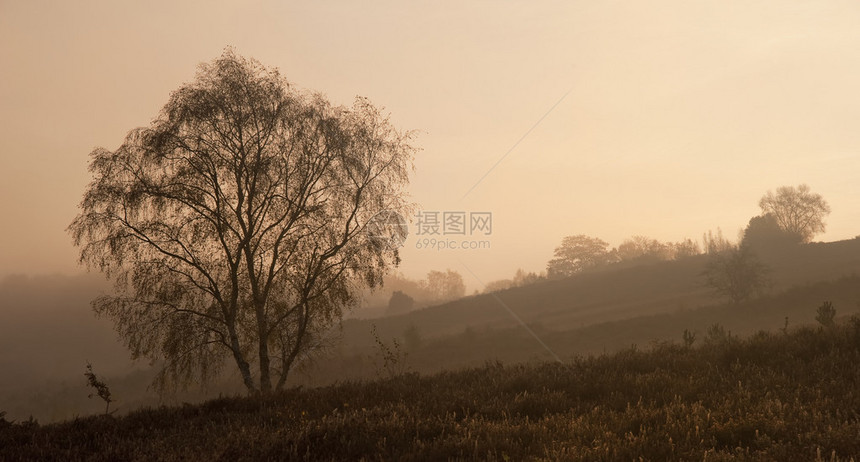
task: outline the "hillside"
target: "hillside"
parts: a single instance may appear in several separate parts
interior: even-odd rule
[[[296,383],[319,385],[345,378],[374,377],[380,349],[370,331],[375,327],[381,340],[390,344],[396,339],[409,359],[404,361],[411,370],[429,373],[453,367],[476,366],[488,360],[514,361],[545,360],[552,357],[507,310],[515,312],[555,354],[563,358],[574,354],[609,352],[635,344],[644,345],[654,341],[679,339],[685,329],[702,334],[714,323],[720,323],[733,332],[746,334],[761,329],[769,330],[784,327],[786,316],[792,324],[812,322],[814,309],[825,300],[833,300],[842,315],[857,312],[860,298],[860,240],[807,244],[758,255],[770,269],[771,288],[765,297],[734,306],[726,304],[705,287],[701,274],[708,259],[705,255],[680,260],[581,274],[564,280],[548,281],[489,294],[483,294],[397,316],[378,319],[345,321],[330,353],[304,374],[294,379]]]
[[[497,460],[772,460],[776,461],[855,460],[860,454],[860,396],[855,385],[860,382],[860,317],[832,330],[808,327],[791,329],[786,333],[758,333],[746,340],[712,334],[700,348],[665,344],[647,350],[632,348],[610,355],[578,357],[564,364],[550,363],[508,366],[492,363],[474,369],[431,376],[405,375],[367,383],[345,383],[309,390],[295,389],[266,398],[224,398],[193,406],[139,410],[123,417],[96,416],[44,426],[34,422],[0,423],[0,460],[435,460],[468,459]]]
[[[618,320],[595,323],[572,329],[559,328],[554,325],[529,323],[530,327],[556,356],[566,359],[579,355],[613,352],[635,345],[645,346],[655,343],[681,340],[686,329],[701,340],[715,323],[734,335],[746,336],[760,330],[772,331],[785,328],[787,319],[789,327],[814,323],[816,308],[826,301],[832,302],[841,318],[860,313],[860,277],[853,276],[800,286],[737,305],[727,304],[712,305],[691,309],[679,309]],[[430,373],[453,368],[474,367],[489,361],[512,363],[536,360],[543,361],[552,360],[552,356],[521,325],[496,329],[467,329],[457,334],[421,340],[418,344],[410,344],[408,336],[399,338],[398,365],[403,370]],[[379,376],[383,353],[377,345],[363,350],[348,350],[338,346],[314,365],[312,369],[297,379],[300,384],[321,385],[349,378],[371,378]],[[393,348],[393,339],[382,339],[389,348]]]
[[[594,324],[639,316],[666,313],[713,304],[718,301],[704,284],[701,274],[707,261],[706,254],[691,258],[631,267],[610,267],[602,271],[581,274],[567,279],[544,282],[494,293],[471,296],[445,304],[419,310],[403,315],[371,320],[348,320],[343,323],[342,341],[346,349],[372,346],[371,325],[375,325],[382,337],[399,337],[409,326],[417,326],[425,338],[462,333],[467,326],[476,329],[497,329],[517,326],[517,322],[499,302],[503,303],[529,324],[535,324],[558,331],[575,329]],[[770,267],[771,293],[779,293],[791,287],[824,281],[831,281],[845,276],[860,275],[860,238],[838,242],[805,244],[784,249],[777,253],[759,254],[761,261]]]
[[[860,274],[860,239],[798,247],[789,252],[762,256],[772,268],[773,288],[768,296],[736,307],[719,303],[702,284],[700,275],[706,257],[627,268],[618,268],[472,297],[394,317],[369,320],[347,320],[331,333],[330,346],[314,363],[297,370],[291,381],[294,385],[317,386],[347,380],[373,378],[380,375],[381,351],[370,331],[377,325],[380,340],[391,347],[395,338],[400,344],[398,368],[427,374],[465,367],[473,367],[496,360],[506,363],[550,359],[548,352],[508,313],[500,301],[516,312],[557,355],[565,359],[577,354],[611,352],[634,345],[645,346],[654,341],[679,340],[685,328],[702,337],[713,323],[720,323],[727,329],[742,334],[784,327],[785,316],[792,326],[813,321],[813,310],[825,300],[832,300],[841,316],[859,311],[860,282],[844,275]],[[238,381],[228,374],[223,382],[208,389],[194,388],[187,393],[161,397],[145,389],[152,374],[146,362],[133,363],[115,336],[108,320],[94,318],[88,302],[108,287],[102,279],[92,276],[54,277],[8,278],[0,282],[0,386],[0,406],[11,418],[24,419],[31,415],[45,422],[98,412],[99,403],[88,399],[82,373],[87,360],[93,363],[97,372],[114,385],[121,413],[145,404],[193,402],[236,391]]]

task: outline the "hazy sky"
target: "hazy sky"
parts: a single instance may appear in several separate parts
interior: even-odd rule
[[[860,235],[860,90],[860,2],[841,2],[637,2],[310,2],[306,5],[271,2],[49,2],[0,0],[0,273],[77,272],[76,253],[66,232],[88,179],[88,153],[96,146],[116,149],[129,129],[148,124],[175,89],[193,78],[198,63],[216,58],[225,46],[277,68],[295,85],[325,92],[334,102],[348,104],[359,94],[386,108],[399,128],[422,130],[410,194],[427,211],[492,211],[491,249],[435,251],[415,249],[416,237],[408,239],[401,270],[413,278],[444,267],[461,271],[471,288],[480,287],[466,268],[484,282],[510,276],[517,267],[541,271],[564,235],[588,234],[615,244],[636,233],[672,242],[720,227],[731,237],[758,212],[757,200],[769,189],[806,182],[832,205],[825,242]],[[542,120],[464,200],[463,195],[543,116]]]

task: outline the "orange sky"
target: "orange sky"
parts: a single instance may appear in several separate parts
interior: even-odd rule
[[[860,5],[856,2],[468,2],[316,2],[306,5],[273,2],[149,2],[120,7],[116,1],[63,3],[4,1],[0,1],[0,276],[11,273],[77,272],[75,252],[65,231],[86,184],[88,153],[96,146],[116,148],[128,130],[148,123],[178,85],[193,78],[196,64],[216,58],[226,45],[279,69],[295,85],[324,92],[335,102],[348,103],[359,94],[388,109],[399,128],[422,130],[410,194],[427,211],[491,211],[495,222],[489,250],[432,251],[415,248],[416,236],[408,239],[401,271],[419,278],[431,269],[453,268],[465,275],[469,287],[512,275],[517,267],[540,271],[564,235],[589,234],[616,244],[635,233],[673,242],[720,226],[730,237],[758,212],[757,201],[768,189],[806,182],[832,206],[824,241],[844,239],[860,235],[860,200],[856,178],[860,175],[860,27]],[[545,117],[464,200],[463,195],[541,118]]]

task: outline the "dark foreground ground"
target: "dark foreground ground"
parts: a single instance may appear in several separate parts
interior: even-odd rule
[[[225,398],[194,406],[140,410],[123,417],[98,416],[42,426],[34,422],[10,423],[0,419],[0,460],[438,460],[461,459],[512,460],[772,460],[777,461],[860,460],[860,319],[854,317],[835,329],[803,328],[787,332],[760,333],[741,341],[714,330],[690,347],[666,343],[594,358],[581,358],[562,364],[503,366],[499,364],[431,376],[403,375],[367,383],[346,383],[318,389],[293,390],[266,398]]]

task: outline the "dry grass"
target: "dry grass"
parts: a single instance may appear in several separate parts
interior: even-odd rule
[[[855,318],[831,331],[807,327],[784,333],[760,333],[744,340],[730,338],[698,349],[663,343],[645,351],[632,348],[612,355],[578,359],[570,363],[510,366],[489,363],[484,367],[423,377],[412,374],[366,383],[344,383],[318,389],[294,390],[266,398],[225,398],[194,406],[140,410],[119,418],[100,416],[43,426],[33,422],[0,423],[0,460],[439,460],[462,459],[511,460],[816,460],[847,460],[860,454],[860,367],[860,319]]]

